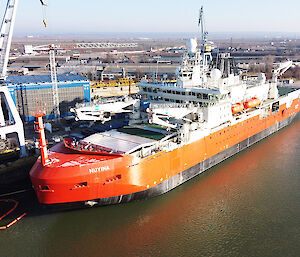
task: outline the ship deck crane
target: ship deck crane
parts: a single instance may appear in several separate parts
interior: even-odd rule
[[[287,61],[283,63],[280,63],[276,64],[276,65],[273,70],[272,75],[272,82],[277,83],[277,81],[278,77],[284,74],[293,64],[293,62],[291,61]]]
[[[207,45],[207,37],[208,33],[205,29],[204,16],[203,10],[203,6],[201,6],[201,8],[199,12],[198,27],[202,26],[201,27],[201,39],[202,41],[201,50],[204,54],[206,43]]]

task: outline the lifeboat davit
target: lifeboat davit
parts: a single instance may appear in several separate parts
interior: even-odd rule
[[[235,103],[237,104],[233,104],[231,108],[233,114],[241,112],[244,108],[244,107],[242,103]]]
[[[257,106],[261,103],[259,99],[255,97],[252,98],[248,100],[243,103],[245,109],[247,109],[252,108]]]

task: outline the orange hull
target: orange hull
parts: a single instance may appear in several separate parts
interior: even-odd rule
[[[40,202],[46,204],[81,202],[98,199],[97,203],[104,204],[117,203],[139,198],[146,198],[166,192],[237,152],[268,135],[261,132],[270,129],[270,134],[285,126],[300,109],[299,99],[295,99],[289,109],[284,105],[280,106],[279,111],[263,119],[256,116],[233,126],[220,130],[204,138],[169,152],[164,151],[143,159],[135,160],[131,155],[108,156],[80,154],[65,148],[63,144],[58,144],[51,149],[50,156],[52,163],[44,168],[39,158],[31,170],[30,174],[33,185]],[[249,143],[250,137],[253,142],[243,147],[244,142]],[[277,123],[280,125],[278,129]]]

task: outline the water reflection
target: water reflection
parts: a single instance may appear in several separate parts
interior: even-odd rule
[[[216,167],[167,194],[153,199],[126,204],[39,216],[30,216],[11,230],[0,235],[0,245],[6,256],[20,256],[20,250],[15,249],[12,244],[21,246],[24,250],[24,256],[250,256],[297,256],[297,237],[299,240],[299,179],[300,131],[300,122],[298,118],[294,124]]]

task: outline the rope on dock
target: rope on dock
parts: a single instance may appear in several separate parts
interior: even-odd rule
[[[11,199],[0,199],[0,202],[10,202],[14,203],[14,206],[8,211],[0,217],[0,221],[7,216],[16,209],[19,203],[18,202],[18,201]],[[7,229],[8,228],[14,224],[26,215],[26,213],[24,213],[12,221],[8,224],[4,226],[1,226],[0,229],[1,230]]]
[[[31,191],[33,190],[31,189],[23,189],[25,190],[21,190],[17,191],[4,194],[0,195],[0,197],[8,196],[12,195],[26,192]]]

